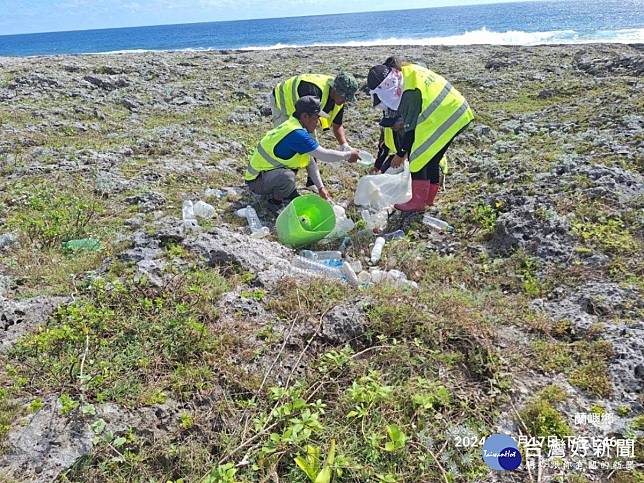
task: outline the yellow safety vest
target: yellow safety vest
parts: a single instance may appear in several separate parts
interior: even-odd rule
[[[395,154],[398,150],[395,142],[394,133],[393,129],[388,127],[383,128],[384,134],[384,142],[385,146],[389,149],[389,154]],[[447,175],[449,170],[448,168],[447,159],[446,155],[444,155],[439,162],[439,166],[444,175]]]
[[[323,109],[329,98],[334,78],[331,76],[319,74],[301,74],[303,75],[294,76],[276,85],[274,92],[275,94],[275,104],[285,117],[290,117],[295,110],[295,104],[299,97],[297,92],[300,82],[305,81],[316,85],[322,92],[322,99],[320,99],[320,104]],[[324,118],[320,118],[320,124],[323,129],[328,129],[335,118],[342,108],[342,105],[336,104],[329,114],[329,119]]]
[[[421,112],[419,116],[415,130],[415,139],[409,154],[410,168],[411,172],[416,172],[423,168],[454,136],[474,118],[473,113],[464,97],[445,79],[439,75],[419,65],[410,64],[402,67],[404,90],[420,89],[422,99]]]
[[[395,143],[393,129],[389,127],[383,128],[384,134],[384,142],[385,146],[389,149],[389,154],[395,154],[398,150]]]
[[[282,140],[289,134],[298,129],[304,129],[297,118],[291,117],[288,120],[271,130],[264,136],[251,156],[244,175],[244,180],[251,181],[256,179],[260,172],[267,171],[278,168],[298,169],[306,167],[309,163],[309,154],[296,154],[291,158],[287,160],[282,159],[275,156],[274,150],[278,143]]]

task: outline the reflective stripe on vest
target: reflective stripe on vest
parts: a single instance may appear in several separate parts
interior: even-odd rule
[[[270,131],[264,136],[251,156],[244,175],[244,179],[248,181],[254,180],[261,172],[279,168],[294,169],[299,169],[305,167],[309,164],[309,154],[296,154],[291,158],[287,160],[281,160],[272,155],[277,144],[285,138],[290,133],[298,129],[304,129],[298,119],[291,117],[286,121]]]
[[[320,74],[303,74],[298,76],[294,76],[278,84],[275,88],[276,107],[280,110],[283,116],[289,118],[295,110],[295,102],[299,99],[298,92],[299,84],[303,81],[311,83],[317,86],[322,91],[322,97],[320,101],[321,106],[325,106],[328,101],[334,78],[331,76]],[[320,124],[323,129],[328,129],[335,118],[343,106],[336,104],[329,114],[329,119],[324,118],[320,118]]]
[[[414,142],[409,156],[411,172],[416,172],[423,168],[457,133],[473,119],[473,114],[463,96],[441,76],[423,67],[416,65],[407,65],[402,68],[404,90],[420,89],[422,98],[421,113],[418,118],[414,136]]]

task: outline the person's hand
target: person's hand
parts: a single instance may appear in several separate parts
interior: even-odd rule
[[[369,174],[373,175],[380,174],[380,169],[374,166],[369,170]]]
[[[353,149],[349,144],[345,142],[346,143],[341,144],[340,146],[340,150],[345,152],[350,151]]]
[[[359,152],[360,151],[356,149],[352,149],[351,152],[351,154],[347,160],[350,163],[356,163],[359,158],[360,160]]]
[[[324,187],[323,187],[318,190],[320,196],[324,199],[328,201],[330,201],[332,198],[330,194],[326,188]]]
[[[391,162],[391,167],[395,168],[399,168],[404,162],[405,158],[397,155],[395,155]]]

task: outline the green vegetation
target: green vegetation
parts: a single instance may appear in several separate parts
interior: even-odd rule
[[[605,341],[577,341],[572,343],[556,342],[537,340],[534,344],[534,349],[537,357],[535,367],[547,372],[557,372],[567,374],[571,383],[599,397],[609,397],[612,392],[612,386],[608,372],[608,363],[612,354],[611,344]]]
[[[572,430],[562,415],[556,408],[556,403],[563,401],[566,397],[565,393],[560,389],[555,386],[549,386],[533,398],[520,413],[521,420],[531,436],[547,438],[549,436],[555,436],[561,438],[572,435]]]

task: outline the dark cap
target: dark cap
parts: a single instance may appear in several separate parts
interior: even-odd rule
[[[368,89],[372,90],[376,89],[385,78],[390,74],[391,68],[383,64],[379,64],[371,68],[369,71],[367,79]]]
[[[313,114],[317,114],[321,117],[325,118],[329,118],[328,114],[321,110],[320,100],[316,97],[310,95],[299,98],[295,104],[295,109],[294,116],[299,118],[299,114],[304,113]]]
[[[345,72],[342,72],[335,77],[333,84],[333,88],[343,97],[349,101],[353,101],[355,99],[355,95],[358,89],[358,84],[356,80],[352,75]]]

